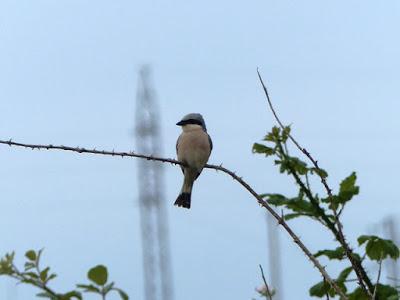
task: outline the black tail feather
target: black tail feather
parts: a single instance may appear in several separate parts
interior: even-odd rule
[[[189,193],[181,193],[177,198],[174,204],[175,205],[179,207],[183,207],[189,209],[190,209],[191,203],[191,194]]]

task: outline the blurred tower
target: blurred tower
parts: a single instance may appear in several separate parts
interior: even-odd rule
[[[396,221],[396,219],[392,216],[385,218],[382,223],[383,227],[383,228],[387,237],[399,246],[399,238],[397,230]],[[399,284],[399,279],[398,265],[397,261],[392,259],[389,259],[385,261],[388,278],[390,278],[392,283]]]
[[[145,300],[173,300],[173,293],[171,271],[168,223],[164,199],[164,172],[162,163],[140,159],[138,165],[139,201],[142,244],[144,278]],[[160,155],[162,151],[162,143],[159,124],[159,113],[150,81],[150,71],[149,67],[143,66],[139,73],[139,78],[136,103],[136,148],[139,153],[150,155]]]
[[[268,242],[268,253],[269,269],[269,273],[266,277],[268,285],[269,285],[275,290],[275,294],[273,298],[275,300],[283,300],[283,288],[282,284],[281,275],[280,245],[278,231],[278,227],[275,219],[269,214],[267,214],[267,220]]]

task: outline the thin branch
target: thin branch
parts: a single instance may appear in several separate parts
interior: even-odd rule
[[[382,257],[379,262],[379,267],[377,279],[376,284],[374,290],[372,299],[375,300],[377,295],[377,290],[379,283],[381,275],[382,263]]]
[[[353,252],[346,240],[344,235],[342,231],[342,225],[340,221],[335,207],[332,205],[334,215],[337,226],[339,237],[338,241],[339,241],[345,250],[346,255],[351,263],[354,270],[359,280],[359,284],[362,289],[371,297],[374,288],[372,283],[361,264],[355,258],[354,260]],[[316,169],[318,174],[332,204],[333,203],[332,198],[333,200],[332,189],[328,185],[325,177],[321,175],[320,168],[318,164],[318,161],[314,159],[308,151],[300,145],[294,137],[290,134],[288,134],[289,139],[293,142],[298,149],[308,158]],[[273,114],[276,120],[282,129],[286,128],[285,127],[280,119],[277,114],[274,108],[267,89],[263,81],[258,69],[257,68],[257,73],[267,99],[269,107]],[[367,289],[366,284],[368,287]]]
[[[261,272],[262,278],[266,288],[266,292],[269,299],[270,300],[272,300],[272,295],[268,285],[266,279],[264,275],[263,269],[260,263],[259,267]]]
[[[229,175],[241,185],[256,199],[260,206],[264,207],[278,222],[287,232],[291,237],[292,239],[311,261],[325,279],[331,286],[341,297],[344,300],[348,299],[344,293],[326,271],[319,261],[310,251],[293,231],[281,216],[278,215],[274,210],[260,195],[256,193],[250,185],[232,171],[220,165],[207,164],[204,168],[219,170]],[[0,140],[0,144],[5,144],[5,145],[22,147],[31,149],[58,150],[69,151],[79,153],[87,153],[101,155],[125,157],[134,157],[154,161],[159,161],[165,163],[169,163],[177,165],[184,165],[177,160],[145,155],[132,152],[120,152],[100,150],[92,150],[84,148],[76,147],[48,145],[34,144],[30,144],[14,142],[11,140],[6,141],[4,140]]]
[[[151,155],[145,155],[132,152],[134,151],[126,152],[120,152],[101,150],[83,148],[77,147],[73,147],[61,145],[54,145],[50,144],[46,145],[40,144],[30,144],[14,142],[11,139],[7,141],[5,140],[0,140],[0,144],[3,144],[11,146],[16,146],[30,149],[35,150],[61,150],[74,152],[81,153],[88,153],[92,154],[101,155],[122,157],[135,157],[149,160],[156,161],[164,162],[174,164],[183,165],[182,163],[176,160],[166,158],[154,157]]]

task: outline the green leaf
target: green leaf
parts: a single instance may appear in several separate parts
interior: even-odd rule
[[[337,279],[337,282],[342,283],[344,283],[347,278],[349,275],[353,270],[353,269],[350,265],[350,267],[345,268],[339,275]]]
[[[26,271],[30,270],[35,267],[35,264],[31,262],[26,262],[24,266],[25,270]]]
[[[357,239],[358,243],[360,246],[366,242],[367,241],[374,237],[375,236],[367,235],[363,235],[361,236]]]
[[[263,140],[266,141],[275,142],[273,143],[279,142],[281,141],[281,137],[280,133],[281,131],[279,127],[275,126],[274,126],[271,131],[271,132],[266,135]]]
[[[36,285],[37,284],[35,280],[31,279],[26,279],[28,278],[20,280],[20,282],[24,283],[28,283],[34,285]]]
[[[321,281],[310,288],[309,292],[310,296],[314,296],[319,297],[321,298],[326,296],[326,294],[327,294],[332,297],[336,296],[336,291],[330,286],[328,282],[322,281]],[[348,291],[347,290],[346,285],[345,287],[344,281],[336,281],[336,283],[340,289],[344,292]]]
[[[27,277],[29,277],[29,279],[39,279],[39,277],[36,273],[32,272],[26,272],[23,274]]]
[[[26,252],[25,255],[30,261],[36,261],[37,257],[36,252],[34,250],[30,250]]]
[[[291,213],[287,214],[284,214],[283,216],[284,220],[288,221],[289,220],[294,219],[298,217],[305,216],[311,216],[313,215],[302,213]]]
[[[263,198],[267,198],[267,202],[275,206],[280,206],[285,205],[288,203],[289,199],[284,196],[280,194],[263,194],[262,196]]]
[[[40,259],[43,252],[43,249],[40,249],[37,253],[37,260],[36,258],[37,264],[39,264]]]
[[[398,248],[392,241],[387,239],[383,239],[373,235],[363,235],[358,238],[359,245],[366,243],[366,247],[365,247],[367,255],[371,260],[376,260],[378,261],[385,258],[390,257],[393,259],[397,259],[400,253]]]
[[[84,290],[84,292],[90,292],[97,293],[101,293],[100,289],[97,287],[91,284],[87,285],[83,284],[77,284],[77,287]]]
[[[36,294],[37,297],[46,298],[53,299],[54,297],[53,295],[47,292],[43,292]]]
[[[107,282],[108,278],[108,274],[107,269],[106,267],[102,265],[99,265],[89,270],[88,275],[87,275],[90,280],[95,283],[102,286],[103,285]]]
[[[7,253],[5,256],[5,260],[10,263],[12,263],[14,259],[15,255],[15,252],[10,252],[12,253]]]
[[[362,289],[358,287],[352,293],[348,295],[348,299],[351,300],[370,300],[370,298]]]
[[[11,253],[6,253],[6,255],[2,258],[0,260],[0,275],[10,275],[14,273],[13,264],[15,253],[13,252]]]
[[[289,209],[293,211],[294,213],[298,213],[302,215],[311,216],[315,216],[317,213],[313,205],[308,201],[304,199],[304,194],[300,192],[298,196],[290,199],[280,194],[264,194],[263,196],[269,204],[276,206],[284,206]],[[297,217],[297,215],[289,215],[288,219]]]
[[[60,298],[60,300],[70,300],[74,298],[80,300],[82,300],[82,296],[80,292],[74,290],[69,292],[68,292],[59,296]]]
[[[287,140],[290,134],[291,129],[290,126],[285,126],[283,130],[282,131],[282,141],[284,144]]]
[[[307,164],[296,157],[287,157],[281,161],[279,161],[280,167],[280,173],[284,173],[285,172],[289,174],[293,173],[291,172],[293,171],[301,175],[305,175],[308,171],[308,169]],[[278,161],[274,162],[277,163],[277,162]]]
[[[57,277],[57,274],[53,273],[51,274],[50,274],[46,280],[46,283],[51,280]]]
[[[389,285],[379,284],[378,284],[377,288],[377,292],[379,299],[387,299],[391,297],[393,298],[395,297],[399,298],[399,292],[393,287]]]
[[[265,156],[270,156],[274,154],[275,154],[275,149],[258,143],[254,143],[253,145],[252,152],[255,153],[261,154],[265,154]]]
[[[48,272],[50,268],[48,267],[46,268],[42,271],[40,273],[40,279],[44,282],[46,281],[48,276]]]
[[[321,281],[310,288],[309,291],[310,296],[320,297],[320,298],[325,296],[328,292],[330,296],[334,296],[334,292],[332,293],[330,285],[327,282]]]
[[[308,169],[307,164],[299,159],[300,158],[295,157],[291,157],[290,159],[290,163],[291,163],[295,171],[301,175],[305,175],[308,171]]]
[[[379,299],[385,299],[383,300],[394,299],[399,299],[399,292],[393,287],[388,285],[378,284],[377,287],[377,295]],[[349,295],[349,300],[368,300],[371,298],[363,292],[361,288],[357,288],[355,291],[350,294]]]
[[[129,300],[129,296],[122,290],[118,288],[114,288],[111,290],[117,291],[119,294],[122,300]]]
[[[315,257],[324,256],[328,257],[331,260],[335,259],[340,260],[342,260],[345,256],[345,252],[343,247],[338,247],[334,250],[321,250],[314,254]]]
[[[328,177],[328,173],[323,169],[319,168],[318,169],[314,167],[312,168],[310,168],[310,172],[312,173],[316,173],[318,175],[322,178],[326,178]]]
[[[112,282],[108,284],[103,288],[103,291],[106,295],[114,286],[114,282]]]
[[[353,196],[358,194],[359,192],[359,186],[356,186],[355,184],[357,177],[355,172],[353,172],[353,173],[342,181],[340,185],[340,188],[338,196],[339,200],[340,203],[344,203],[352,199]]]

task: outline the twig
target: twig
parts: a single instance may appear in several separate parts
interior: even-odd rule
[[[378,287],[381,275],[382,263],[382,257],[379,262],[379,267],[377,279],[376,284],[374,290],[372,299],[375,300],[376,298],[377,293],[377,289]]]
[[[325,279],[331,286],[341,297],[344,300],[348,299],[344,293],[326,271],[324,267],[320,263],[318,259],[314,257],[310,251],[293,231],[281,216],[279,216],[267,202],[258,194],[254,191],[250,185],[232,171],[229,170],[221,165],[206,164],[205,168],[217,170],[221,171],[229,175],[241,185],[256,199],[260,206],[264,207],[278,222],[287,232],[298,246],[311,261]],[[132,152],[98,151],[94,149],[92,150],[84,148],[64,146],[45,145],[35,144],[30,144],[14,142],[11,140],[6,141],[4,140],[0,140],[0,144],[3,144],[11,146],[15,146],[33,149],[60,150],[69,151],[79,153],[86,153],[102,155],[125,157],[134,157],[178,165],[184,165],[177,160],[139,154]]]
[[[341,244],[345,250],[346,255],[348,258],[357,276],[360,287],[372,298],[372,292],[374,288],[371,281],[362,266],[358,261],[354,259],[352,250],[346,240],[344,235],[342,231],[342,225],[340,221],[335,207],[332,200],[333,199],[332,190],[329,186],[324,176],[321,175],[320,168],[318,164],[318,161],[314,159],[308,151],[300,145],[294,137],[290,134],[288,134],[289,139],[293,142],[298,149],[308,158],[316,169],[318,174],[332,204],[332,208],[337,226],[338,234],[338,240]],[[257,73],[267,99],[269,107],[273,114],[276,120],[282,129],[286,128],[285,127],[278,116],[274,108],[267,89],[263,81],[258,69],[257,68]],[[366,284],[368,287],[367,289]]]
[[[259,267],[261,271],[262,278],[266,288],[266,292],[269,299],[270,300],[272,300],[272,295],[268,285],[266,279],[264,275],[263,269],[260,263]]]

